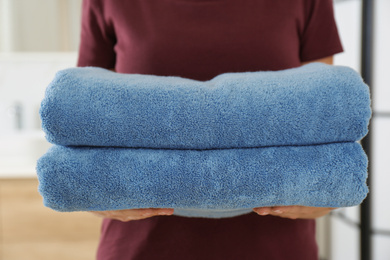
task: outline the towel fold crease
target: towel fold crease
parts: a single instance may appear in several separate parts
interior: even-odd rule
[[[367,161],[366,156],[358,143],[339,143],[324,145],[214,150],[175,150],[112,148],[74,147],[54,146],[37,162],[40,175],[40,184],[39,189],[44,198],[45,205],[60,211],[73,211],[108,210],[138,208],[175,208],[175,214],[189,214],[193,216],[226,217],[250,211],[254,207],[282,205],[298,205],[318,207],[345,207],[359,204],[368,193],[365,184]]]
[[[49,141],[61,145],[75,145],[143,148],[200,149],[256,147],[290,145],[306,145],[360,140],[367,132],[368,121],[371,115],[368,89],[357,72],[347,67],[333,66],[318,63],[281,71],[234,73],[222,74],[209,81],[204,82],[177,77],[168,77],[132,74],[120,74],[98,68],[73,68],[61,71],[56,76],[48,88],[40,110],[43,128]]]

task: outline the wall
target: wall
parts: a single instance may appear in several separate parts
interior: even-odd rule
[[[373,226],[374,230],[373,243],[373,260],[390,260],[390,236],[384,236],[378,231],[390,230],[390,205],[388,201],[390,194],[388,187],[390,180],[390,162],[388,158],[390,151],[390,117],[384,115],[390,113],[390,90],[389,86],[390,82],[389,64],[390,54],[390,31],[388,27],[390,23],[390,0],[375,0],[375,16],[374,61],[374,81],[372,85],[373,110],[376,115],[371,121],[372,126],[373,146],[372,166],[374,170],[370,173],[372,178],[371,191],[373,206]],[[335,63],[352,67],[359,71],[360,67],[360,60],[361,0],[339,1],[335,6],[335,13],[345,51],[344,53],[336,56]],[[359,230],[357,225],[359,221],[359,207],[339,210],[335,214],[345,215],[347,219],[343,220],[336,216],[332,216],[331,221],[330,260],[359,259]]]
[[[11,52],[26,51],[30,52],[65,51],[73,51],[77,50],[79,41],[80,27],[81,0],[0,0],[0,52]]]

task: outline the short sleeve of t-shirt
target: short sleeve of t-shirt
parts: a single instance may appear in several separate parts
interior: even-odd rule
[[[82,6],[82,14],[81,35],[78,62],[78,66],[94,66],[109,69],[115,68],[116,52],[115,54],[114,47],[117,41],[113,27],[105,20],[104,12],[103,11],[104,7],[103,3],[97,0],[84,0]]]
[[[338,34],[338,32],[334,17],[333,6],[333,2],[330,0],[307,0],[304,8],[305,12],[305,23],[301,37],[300,57],[302,62],[314,60],[333,55],[341,50],[341,43]]]

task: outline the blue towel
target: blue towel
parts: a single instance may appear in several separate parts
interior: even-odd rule
[[[120,74],[97,68],[72,68],[59,72],[48,88],[40,110],[43,128],[49,141],[55,144],[81,146],[110,146],[140,148],[198,149],[266,147],[270,146],[322,144],[336,142],[351,142],[361,139],[367,132],[367,127],[371,112],[368,87],[364,84],[359,74],[350,68],[316,63],[297,68],[273,72],[225,73],[205,82],[176,77],[169,77],[133,74]]]
[[[367,194],[366,177],[367,159],[360,145],[353,142],[303,146],[289,146],[241,149],[184,150],[96,147],[69,147],[54,145],[38,162],[37,169],[39,181],[39,191],[44,196],[44,205],[59,211],[94,211],[152,207],[163,208],[174,208],[177,215],[215,218],[236,216],[250,212],[254,207],[284,205],[299,205],[319,207],[346,207],[360,204]]]

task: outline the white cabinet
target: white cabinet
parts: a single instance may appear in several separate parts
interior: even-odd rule
[[[32,177],[31,179],[0,179],[0,259],[9,260],[50,260],[54,259],[59,260],[88,260],[95,259],[99,236],[101,219],[89,213],[59,213],[44,207],[42,203],[42,199],[37,190],[38,181]]]

